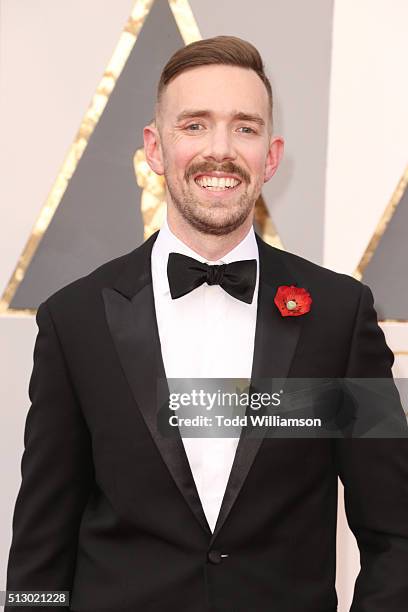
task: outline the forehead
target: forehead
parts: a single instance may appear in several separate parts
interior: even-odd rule
[[[232,109],[246,113],[256,112],[267,120],[269,100],[265,85],[254,71],[236,66],[211,65],[191,68],[180,74],[169,83],[164,91],[162,101],[162,110],[168,116],[173,118],[185,109],[204,108],[209,109],[216,114],[229,114]]]

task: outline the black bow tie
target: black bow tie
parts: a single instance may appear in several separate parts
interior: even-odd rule
[[[169,253],[167,272],[171,296],[174,300],[185,295],[206,282],[210,285],[219,285],[230,295],[246,303],[252,303],[256,280],[257,263],[255,259],[238,261],[220,265],[209,265],[187,256],[177,253]]]

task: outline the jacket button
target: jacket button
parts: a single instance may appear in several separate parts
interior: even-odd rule
[[[220,552],[215,550],[210,550],[208,553],[208,559],[211,563],[215,564],[219,564],[222,562],[223,558]]]

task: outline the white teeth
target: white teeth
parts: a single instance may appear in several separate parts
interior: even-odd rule
[[[196,179],[196,183],[202,187],[223,189],[232,188],[241,183],[240,181],[234,178],[228,177],[220,177],[222,178],[207,176],[202,176]]]

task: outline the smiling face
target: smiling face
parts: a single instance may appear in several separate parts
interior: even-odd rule
[[[153,170],[158,174],[165,176],[167,193],[168,215],[175,219],[179,218],[203,234],[225,235],[245,224],[249,227],[252,222],[254,207],[264,182],[270,179],[279,164],[283,149],[283,140],[277,137],[272,138],[269,114],[269,101],[265,86],[254,71],[234,66],[220,65],[211,65],[192,68],[178,75],[165,88],[158,110],[156,126],[147,126],[144,131],[146,157]]]

